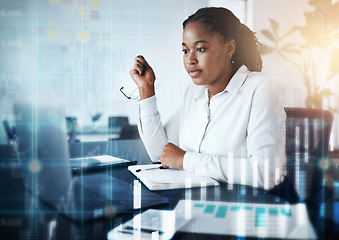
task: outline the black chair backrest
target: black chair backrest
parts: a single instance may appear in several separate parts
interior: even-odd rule
[[[299,195],[300,201],[313,201],[317,202],[321,200],[319,195],[322,190],[322,174],[323,170],[321,165],[322,161],[327,157],[329,142],[333,119],[333,114],[329,111],[321,109],[297,108],[284,108],[287,116],[286,123],[286,152],[287,160],[286,164],[287,171],[287,175],[294,184],[294,186]]]
[[[120,133],[120,138],[118,139],[140,139],[140,136],[138,130],[137,125],[125,125],[127,126],[123,126]]]
[[[312,156],[322,155],[323,156],[327,156],[330,135],[333,119],[333,114],[329,111],[321,109],[295,108],[284,108],[287,115],[286,126],[286,154],[293,156],[297,154],[302,154]]]
[[[110,128],[115,127],[119,127],[127,125],[129,125],[129,120],[127,116],[112,116],[108,118],[108,127]]]

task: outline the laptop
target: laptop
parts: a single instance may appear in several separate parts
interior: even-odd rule
[[[164,204],[168,202],[166,198],[135,185],[134,183],[130,184],[103,173],[87,174],[82,174],[72,178],[69,155],[64,112],[62,108],[58,106],[41,106],[43,105],[33,106],[32,104],[20,102],[14,102],[14,112],[16,116],[20,116],[16,122],[16,133],[21,157],[22,167],[22,176],[24,180],[25,189],[55,210],[65,215],[70,219],[76,221],[84,221],[102,217],[114,217],[116,214],[160,204]],[[136,192],[140,194],[134,194]]]

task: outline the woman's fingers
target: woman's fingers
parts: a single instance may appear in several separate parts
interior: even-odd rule
[[[163,168],[168,168],[169,166],[168,165],[164,163],[164,159],[162,157],[160,160]]]
[[[145,70],[143,65],[141,64],[143,63],[137,62],[136,62],[130,71],[130,74],[134,80],[136,78],[134,77],[142,76],[144,72],[144,70]]]
[[[146,65],[147,63],[145,59],[142,55],[138,55],[135,59],[136,62],[139,62],[137,61],[141,62],[141,63]]]
[[[144,69],[148,69],[151,68],[146,60],[142,55],[138,55],[135,59],[135,61],[141,64],[144,68]]]
[[[139,71],[141,70],[138,70],[137,66],[135,65],[137,64],[135,64],[130,71],[130,74],[131,76],[134,80],[138,80],[136,79],[139,75],[140,77]]]
[[[150,97],[154,95],[154,89],[155,75],[152,69],[141,55],[140,55],[135,58],[135,62],[134,65],[130,71],[130,74],[133,79],[138,86],[139,88],[140,100]]]
[[[135,63],[131,71],[130,70],[131,75],[137,73],[141,76],[145,74],[144,73],[146,69],[146,67],[150,67],[149,66],[145,59],[140,55],[135,58]]]
[[[162,154],[160,158],[160,160],[163,166],[167,166],[176,168],[181,169],[183,168],[183,159],[185,153],[187,153],[177,146],[171,143],[167,143],[163,148]]]
[[[143,64],[139,61],[138,61],[135,63],[136,69],[137,70],[139,75],[142,76],[144,73],[145,68],[144,64]]]

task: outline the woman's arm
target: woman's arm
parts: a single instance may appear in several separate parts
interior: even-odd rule
[[[170,142],[178,146],[179,138],[179,134],[180,112],[178,111],[175,112],[166,123],[163,127],[160,117],[160,115],[157,109],[156,100],[156,96],[151,97],[146,99],[139,102],[139,118],[138,127],[140,136],[150,157],[152,161],[159,161],[164,150],[165,152],[164,146]],[[173,166],[164,164],[164,166]]]
[[[159,161],[165,146],[169,142],[178,145],[179,139],[179,134],[180,112],[176,111],[164,126],[161,121],[159,113],[157,109],[156,98],[154,90],[155,75],[152,69],[142,56],[137,56],[135,60],[135,64],[131,70],[130,74],[138,86],[140,95],[140,100],[138,104],[139,117],[138,126],[139,134],[152,161]]]

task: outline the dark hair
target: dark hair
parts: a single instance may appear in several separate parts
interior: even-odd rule
[[[234,39],[236,43],[236,48],[234,53],[232,57],[233,68],[234,72],[238,70],[242,65],[246,65],[250,71],[256,71],[261,72],[262,68],[262,61],[260,53],[258,51],[258,45],[259,43],[254,33],[246,26],[239,21],[239,20],[230,10],[223,8],[207,7],[209,8],[202,8],[192,15],[187,18],[183,23],[183,30],[187,24],[187,23],[197,21],[207,27],[208,31],[217,32],[222,36],[224,41]]]

